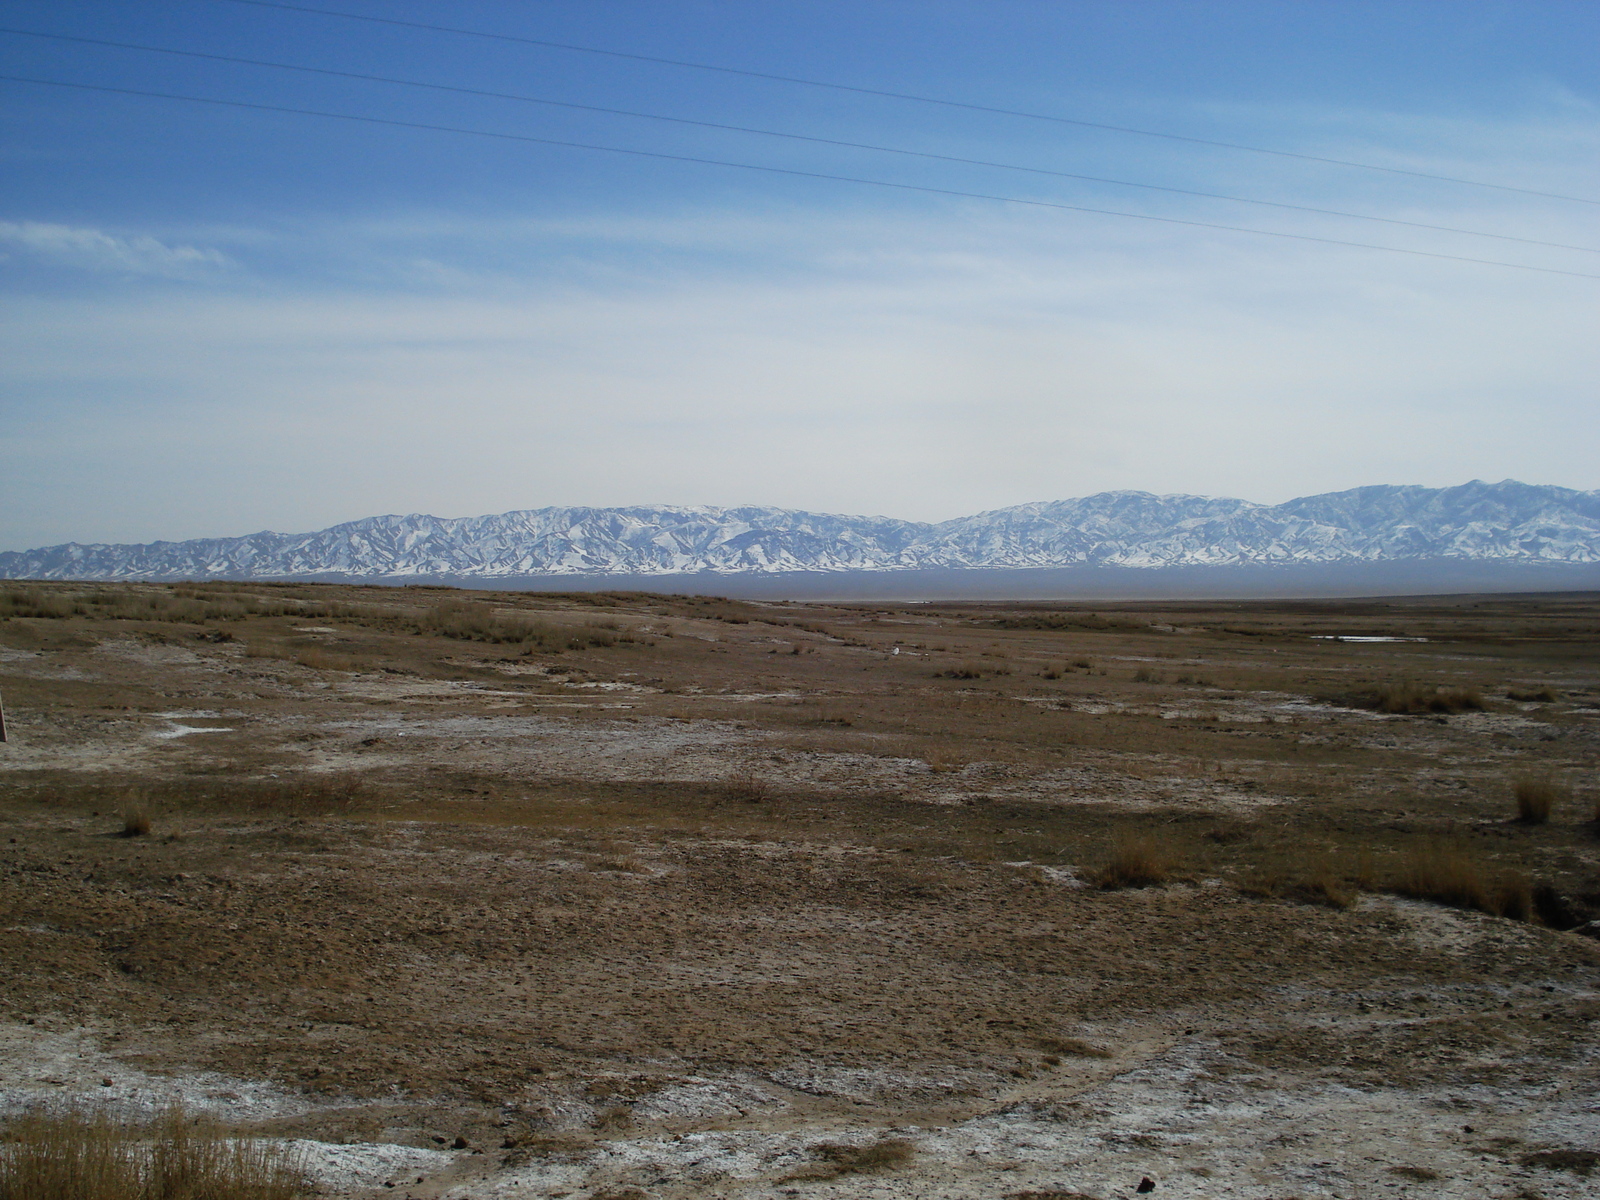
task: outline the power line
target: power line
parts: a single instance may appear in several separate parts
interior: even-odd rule
[[[1379,251],[1571,277],[1600,280],[1600,275],[1501,261],[1300,234],[1257,229],[1047,201],[692,156],[500,132],[248,102],[0,74],[0,81],[190,102],[258,111],[318,117],[391,127],[466,135],[516,142],[579,149],[700,165],[707,165],[969,199],[975,199],[1276,238]]]
[[[0,33],[261,67],[432,90],[669,123],[990,168],[1281,209],[1589,253],[1600,253],[1600,249],[1443,225],[1280,202],[1066,172],[1051,169],[977,159],[649,113],[370,74],[77,36],[0,27]]]
[[[1187,136],[934,97],[834,83],[744,69],[604,49],[568,43],[285,3],[274,0],[227,0],[232,3],[320,15],[467,36],[753,78],[1035,120],[1321,163],[1580,203],[1600,205],[1600,200],[1380,165]]]

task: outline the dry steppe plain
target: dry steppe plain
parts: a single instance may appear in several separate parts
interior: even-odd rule
[[[85,585],[0,584],[0,678],[9,732],[0,765],[0,1118],[43,1104],[97,1104],[132,1117],[175,1103],[294,1149],[323,1194],[354,1198],[981,1197],[1581,1197],[1600,1187],[1600,778],[1600,597],[1585,594],[1266,603],[822,605],[630,594],[553,594],[259,583]],[[1518,820],[1517,786],[1551,812]]]

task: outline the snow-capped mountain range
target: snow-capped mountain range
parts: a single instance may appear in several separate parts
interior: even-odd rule
[[[0,577],[44,579],[154,579],[340,577],[374,580],[433,577],[487,579],[550,576],[727,574],[1093,567],[1149,568],[1393,562],[1422,559],[1564,564],[1600,564],[1600,493],[1506,481],[1436,489],[1414,486],[1371,486],[1266,505],[1235,499],[1116,491],[1078,499],[1020,505],[932,524],[876,517],[830,515],[767,507],[547,508],[452,520],[422,515],[372,517],[305,534],[259,533],[242,537],[128,545],[75,543],[0,555]]]

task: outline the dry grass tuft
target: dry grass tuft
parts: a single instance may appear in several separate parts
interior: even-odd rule
[[[628,1104],[613,1104],[597,1110],[591,1126],[598,1131],[615,1131],[631,1128],[634,1122],[633,1112]]]
[[[1513,789],[1517,812],[1516,820],[1522,824],[1541,825],[1548,823],[1557,804],[1571,802],[1570,791],[1557,782],[1547,777],[1537,776],[1524,776],[1514,780]]]
[[[1523,876],[1507,873],[1492,873],[1479,861],[1458,847],[1433,845],[1413,849],[1402,864],[1392,888],[1397,894],[1524,921],[1531,920],[1535,911],[1532,886]]]
[[[969,764],[967,758],[947,748],[936,747],[926,751],[924,758],[931,772],[938,773],[959,772]]]
[[[1520,1157],[1522,1166],[1542,1168],[1549,1170],[1562,1170],[1586,1177],[1590,1176],[1600,1164],[1600,1152],[1589,1150],[1557,1149],[1527,1153]]]
[[[1431,687],[1410,681],[1401,681],[1380,686],[1377,691],[1375,707],[1381,712],[1403,714],[1438,713],[1453,713],[1486,708],[1483,696],[1477,688],[1466,686],[1441,686]]]
[[[1111,1052],[1080,1039],[1068,1037],[1044,1037],[1037,1040],[1037,1046],[1048,1054],[1061,1057],[1070,1056],[1106,1059],[1113,1057]]]
[[[123,827],[121,831],[121,837],[135,837],[148,836],[152,828],[152,819],[148,811],[141,806],[135,806],[127,809],[123,815]]]
[[[768,780],[753,771],[744,771],[734,776],[726,786],[725,793],[728,799],[744,803],[757,804],[769,802],[773,796],[773,790]]]
[[[1319,852],[1287,851],[1269,857],[1239,883],[1239,889],[1243,894],[1274,899],[1283,899],[1343,910],[1354,905],[1359,895],[1360,887],[1349,880],[1351,872],[1341,869],[1330,854]],[[1354,873],[1360,876],[1365,874],[1359,870]]]
[[[589,867],[592,871],[644,875],[652,874],[650,868],[638,858],[630,856],[619,856],[598,859],[590,862]]]
[[[1508,689],[1505,696],[1510,700],[1520,702],[1536,702],[1551,703],[1559,701],[1562,697],[1561,693],[1549,685],[1536,688],[1525,690]]]
[[[910,1162],[915,1154],[915,1146],[907,1139],[888,1138],[864,1145],[852,1145],[844,1143],[823,1143],[812,1148],[819,1161],[790,1174],[788,1180],[821,1180],[852,1174],[862,1174],[900,1167]]]
[[[1398,1177],[1415,1182],[1427,1182],[1438,1181],[1441,1177],[1439,1173],[1427,1168],[1405,1165],[1389,1168],[1389,1173]]]
[[[1167,849],[1148,837],[1114,843],[1108,862],[1090,877],[1091,884],[1104,890],[1157,886],[1170,881],[1175,867],[1173,857]]]
[[[281,1149],[244,1138],[230,1138],[213,1122],[191,1118],[174,1107],[143,1126],[118,1123],[105,1113],[70,1109],[31,1112],[7,1124],[0,1147],[0,1200],[294,1200],[309,1193],[309,1185],[297,1164]]]
[[[976,680],[984,678],[987,674],[1009,674],[1009,670],[973,663],[964,663],[939,671],[932,672],[932,678],[946,678],[962,680]]]

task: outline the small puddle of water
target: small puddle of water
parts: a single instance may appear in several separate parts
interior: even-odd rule
[[[230,727],[198,727],[176,724],[170,730],[158,731],[150,735],[154,738],[163,740],[180,738],[188,735],[215,732],[230,732],[234,730]]]
[[[1374,636],[1340,635],[1311,635],[1312,640],[1331,640],[1348,643],[1392,643],[1399,642],[1424,643],[1430,640],[1424,637]]]

